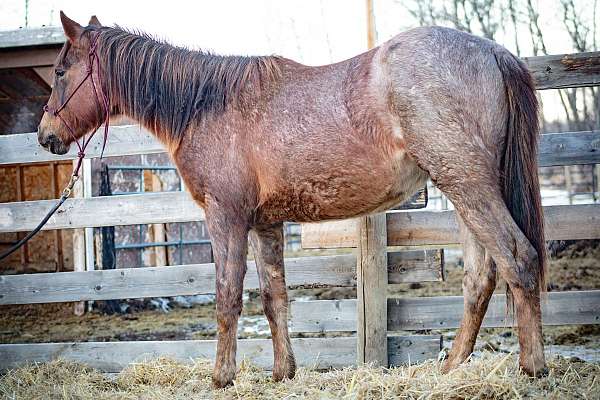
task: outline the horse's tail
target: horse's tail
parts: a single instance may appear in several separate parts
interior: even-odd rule
[[[546,253],[543,220],[543,214],[538,174],[538,142],[540,129],[538,115],[539,104],[536,97],[533,79],[526,66],[523,62],[503,48],[495,47],[494,54],[499,68],[503,77],[506,93],[508,113],[505,141],[505,148],[501,162],[502,189],[505,202],[514,220],[538,253],[538,265],[531,266],[537,270],[529,272],[537,274],[541,292],[545,290]]]

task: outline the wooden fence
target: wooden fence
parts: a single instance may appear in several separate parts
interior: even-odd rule
[[[441,335],[388,334],[395,331],[413,331],[457,327],[462,313],[462,296],[388,299],[385,292],[388,284],[443,280],[443,249],[401,250],[387,246],[440,246],[459,242],[454,211],[394,211],[355,220],[303,225],[303,248],[357,247],[356,253],[286,259],[286,278],[289,286],[357,286],[357,300],[298,301],[291,304],[290,321],[293,332],[356,332],[356,336],[296,338],[293,343],[299,364],[324,368],[345,366],[364,361],[393,365],[435,357],[441,348]],[[0,304],[23,304],[185,295],[214,292],[214,266],[210,264],[178,266],[0,276]],[[28,361],[46,361],[60,357],[80,361],[108,372],[116,372],[131,362],[166,354],[184,361],[194,357],[214,357],[215,340],[193,341],[9,344],[0,344],[0,370],[16,366]],[[140,195],[70,199],[43,229],[86,228],[102,226],[194,221],[202,220],[205,214],[193,202],[187,193],[151,193]],[[526,60],[536,79],[539,89],[600,85],[600,52],[530,58]],[[546,134],[541,137],[540,166],[600,163],[600,131]],[[600,204],[545,207],[547,239],[573,239],[600,238]],[[600,323],[600,291],[550,293],[544,307],[544,323],[548,325]],[[63,156],[52,155],[39,147],[35,133],[0,136],[0,165],[33,163],[76,158],[75,149]],[[162,146],[148,133],[135,126],[112,127],[105,156],[163,152]],[[45,200],[0,204],[0,232],[18,232],[32,229],[54,202]],[[270,368],[272,361],[271,340],[247,339],[239,342],[238,356],[250,358],[261,367]],[[503,296],[494,296],[484,326],[503,326],[513,324],[505,316]],[[252,262],[244,284],[247,289],[259,287]],[[101,143],[98,135],[88,150],[88,158],[99,157]]]

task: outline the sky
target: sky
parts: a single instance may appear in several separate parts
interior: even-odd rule
[[[366,11],[365,0],[199,0],[192,1],[168,0],[155,1],[119,0],[84,1],[77,0],[0,0],[0,30],[12,30],[25,26],[26,14],[28,27],[60,25],[59,11],[63,10],[68,16],[82,24],[86,24],[92,14],[97,15],[103,25],[119,25],[126,28],[141,30],[177,45],[206,50],[225,55],[251,55],[276,54],[310,65],[322,65],[347,59],[366,50]],[[405,30],[418,25],[405,8],[408,0],[374,0],[377,35],[377,42],[380,43]],[[540,22],[551,54],[569,53],[573,50],[560,18],[559,0],[533,0],[540,13]],[[547,91],[542,93],[545,115],[557,115],[562,111],[557,96]],[[513,51],[513,39],[499,34],[497,40]],[[522,56],[532,55],[527,39],[522,47]],[[576,0],[582,5],[590,0]]]
[[[70,0],[0,0],[0,30],[17,29],[24,26],[27,13],[27,26],[60,25],[59,10],[63,10],[69,17],[85,25],[92,14],[96,14],[104,25],[118,24],[123,27],[141,30],[179,45],[213,51],[220,54],[238,54],[242,55],[277,54],[311,65],[323,64],[343,60],[366,50],[366,13],[365,0],[209,0],[183,1],[179,0],[143,1],[110,0],[96,1]],[[402,0],[374,0],[378,42],[384,41],[396,34],[416,25],[416,21],[408,14]],[[570,43],[561,26],[558,4],[558,0],[534,0],[538,5],[542,27],[549,39],[550,53],[562,53],[571,51]],[[508,38],[499,37],[498,39],[510,48],[512,44]]]

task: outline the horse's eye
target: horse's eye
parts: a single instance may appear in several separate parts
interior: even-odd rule
[[[56,69],[55,72],[56,76],[59,77],[60,77],[64,76],[65,72],[64,70],[60,69]]]

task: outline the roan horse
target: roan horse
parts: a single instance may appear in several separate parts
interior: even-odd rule
[[[213,381],[218,388],[231,384],[236,372],[236,334],[246,267],[248,236],[255,254],[264,309],[270,325],[274,351],[273,379],[293,378],[296,367],[287,327],[287,298],[284,271],[282,222],[287,221],[316,221],[354,217],[384,210],[404,201],[431,178],[455,205],[460,221],[465,256],[464,314],[458,335],[443,368],[446,372],[470,356],[496,282],[496,271],[507,282],[516,310],[520,348],[520,366],[525,373],[538,376],[546,371],[541,330],[540,292],[544,285],[545,254],[541,204],[537,172],[538,106],[531,77],[524,63],[496,43],[450,29],[437,27],[419,28],[404,32],[377,48],[340,63],[312,68],[281,57],[225,57],[174,47],[146,36],[102,26],[94,16],[86,28],[60,14],[67,40],[56,62],[54,87],[47,106],[54,111],[73,95],[58,116],[51,112],[44,114],[38,130],[39,143],[53,153],[64,154],[72,142],[96,128],[106,117],[90,80],[77,87],[91,66],[91,44],[98,61],[90,73],[110,102],[110,114],[129,116],[151,131],[167,148],[195,201],[204,209],[216,259],[218,342]]]

